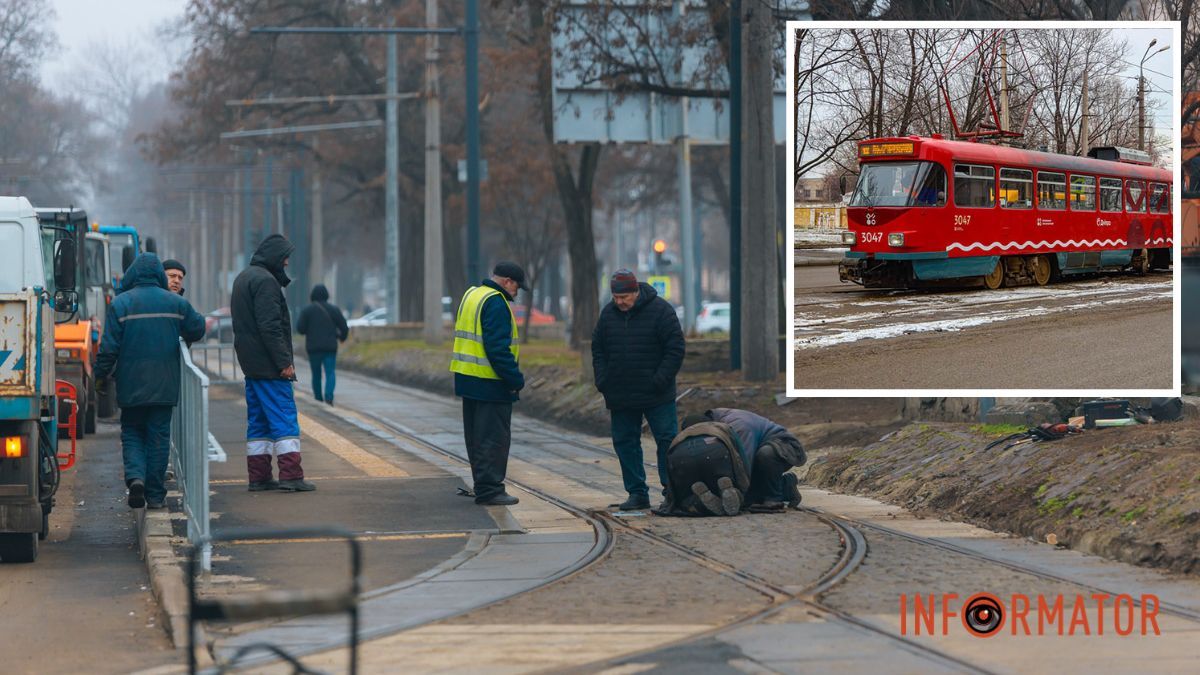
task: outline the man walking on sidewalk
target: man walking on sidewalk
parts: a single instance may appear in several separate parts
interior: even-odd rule
[[[161,509],[166,496],[165,477],[168,461],[172,411],[178,403],[180,386],[180,338],[190,341],[201,340],[205,331],[204,319],[185,299],[167,290],[167,281],[162,265],[154,253],[144,253],[137,256],[126,273],[127,291],[116,297],[109,306],[95,370],[98,390],[106,389],[105,379],[115,371],[117,400],[121,410],[121,442],[129,507]]]
[[[290,316],[283,290],[291,281],[284,270],[295,247],[282,235],[272,234],[262,241],[252,257],[250,266],[236,277],[232,288],[231,307],[235,352],[244,375],[247,410],[247,462],[250,491],[278,489],[288,491],[314,491],[316,486],[305,480],[300,458],[300,433],[292,383],[295,379]],[[272,480],[272,454],[278,460],[279,482]]]
[[[336,359],[338,343],[347,340],[349,330],[344,316],[338,307],[328,302],[329,292],[323,284],[316,284],[312,290],[310,296],[311,303],[302,310],[298,319],[297,332],[306,337],[305,348],[308,355],[312,377],[313,394],[317,401],[323,401],[332,406],[334,400]],[[325,373],[325,385],[322,392],[322,369]]]
[[[472,471],[476,504],[489,505],[514,505],[519,499],[505,492],[504,484],[510,447],[512,406],[525,382],[519,367],[518,327],[510,304],[520,289],[528,290],[523,269],[513,262],[500,262],[494,268],[492,277],[467,290],[460,303],[455,326],[455,337],[450,370],[455,373],[455,394],[463,399],[464,436]]]
[[[612,300],[602,310],[592,336],[592,350],[595,385],[603,395],[611,416],[611,433],[628,499],[617,506],[622,510],[645,509],[651,507],[641,444],[641,428],[643,417],[648,423],[656,441],[658,474],[665,494],[667,483],[667,452],[678,430],[675,396],[675,378],[682,365],[685,352],[685,341],[679,321],[672,306],[658,295],[651,285],[639,283],[631,270],[621,268],[611,277]]]

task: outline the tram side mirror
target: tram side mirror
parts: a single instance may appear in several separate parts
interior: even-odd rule
[[[847,182],[844,174],[838,177],[839,192],[844,195],[847,193]]]
[[[134,261],[135,257],[135,253],[132,246],[126,246],[122,248],[122,270],[127,271]]]
[[[54,261],[54,272],[55,288],[61,291],[66,290],[74,292],[76,284],[76,249],[74,239],[63,239],[55,242]]]
[[[156,240],[152,237],[145,237],[145,252],[152,253],[157,253],[157,247]]]

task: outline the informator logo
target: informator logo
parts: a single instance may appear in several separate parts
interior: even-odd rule
[[[1120,636],[1160,634],[1157,618],[1160,605],[1158,597],[1152,594],[1142,594],[1137,598],[1128,594],[1113,595],[1102,593],[1068,595],[1014,594],[1003,599],[993,593],[979,592],[964,597],[956,593],[934,594],[900,594],[899,599],[900,635],[915,635],[943,636],[960,631],[981,638],[990,638],[997,635],[1026,636],[1038,635],[1081,636],[1115,634]]]

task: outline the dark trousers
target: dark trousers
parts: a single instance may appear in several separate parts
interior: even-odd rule
[[[765,502],[787,501],[788,497],[785,493],[783,477],[793,466],[798,466],[804,463],[805,454],[799,442],[793,439],[781,439],[768,442],[756,451],[751,469],[751,482],[745,500],[747,504],[755,504]]]
[[[309,352],[308,356],[312,375],[312,386],[314,397],[319,401],[333,402],[334,398],[334,392],[336,384],[336,351],[328,352]],[[322,392],[322,368],[325,375],[324,388]]]
[[[463,417],[464,435],[473,478],[476,503],[486,501],[505,492],[504,484],[511,441],[511,425],[512,403],[485,401],[463,398]]]
[[[667,451],[678,432],[678,424],[675,401],[671,401],[649,409],[611,410],[611,432],[614,448],[619,460],[625,490],[630,495],[648,496],[649,490],[646,479],[641,442],[641,427],[643,418],[647,421],[656,442],[657,450],[657,465],[660,482],[665,492],[668,483],[667,464]]]
[[[162,502],[166,497],[165,478],[169,458],[170,426],[174,406],[159,405],[121,408],[121,438],[125,480],[127,486],[136,478],[145,482],[145,496],[149,501]]]

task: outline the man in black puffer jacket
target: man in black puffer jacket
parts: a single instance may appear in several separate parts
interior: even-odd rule
[[[666,454],[678,430],[675,396],[675,378],[682,365],[685,352],[685,342],[679,321],[672,306],[658,295],[654,288],[638,281],[631,271],[622,268],[614,274],[609,285],[614,299],[603,308],[592,336],[592,352],[596,386],[603,395],[610,413],[613,444],[620,463],[627,500],[618,506],[623,510],[645,509],[650,507],[641,443],[641,425],[644,417],[656,439],[659,479],[665,491],[667,483]]]
[[[230,305],[236,354],[244,375],[247,407],[247,461],[250,491],[278,489],[290,491],[311,491],[316,487],[304,479],[300,456],[300,434],[292,384],[295,379],[290,315],[283,290],[291,281],[284,270],[295,247],[282,235],[272,234],[263,240],[252,257],[250,266],[239,274],[233,285]],[[279,470],[279,482],[272,480],[272,455],[276,456]]]

